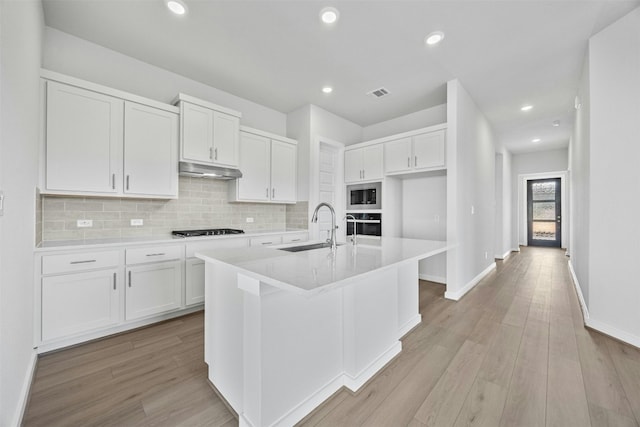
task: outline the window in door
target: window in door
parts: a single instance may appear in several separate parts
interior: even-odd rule
[[[538,246],[561,247],[561,182],[560,178],[552,178],[554,179],[532,180],[527,180],[528,234],[528,245],[533,246]]]

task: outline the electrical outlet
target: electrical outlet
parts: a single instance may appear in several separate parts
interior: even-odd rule
[[[440,221],[440,216],[436,214],[435,216],[434,214],[434,222],[439,223]]]
[[[475,213],[475,209],[474,205],[471,205],[471,215],[474,215]]]
[[[485,259],[488,259],[488,252],[485,252]]]
[[[88,228],[93,226],[93,221],[89,219],[90,220],[77,220],[77,227],[80,228]]]
[[[252,223],[254,222],[254,218],[250,217],[247,217],[246,219],[246,223]]]
[[[131,219],[130,221],[130,225],[133,226],[143,226],[143,219]]]

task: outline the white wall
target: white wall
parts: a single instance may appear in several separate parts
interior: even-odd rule
[[[511,234],[512,238],[512,248],[518,248],[520,243],[526,242],[526,235],[523,235],[523,221],[525,221],[525,212],[520,201],[524,200],[525,194],[524,194],[518,178],[519,175],[536,174],[551,172],[567,171],[568,167],[568,148],[556,150],[549,150],[537,152],[513,155],[512,160],[512,182],[511,195],[512,199],[511,208],[511,216],[514,220],[512,224]],[[564,221],[563,226],[566,226],[568,221]],[[568,206],[563,206],[562,209],[568,209]],[[565,248],[567,242],[563,242]]]
[[[241,124],[281,135],[286,134],[286,115],[277,111],[234,95],[122,54],[52,28],[46,26],[44,40],[43,67],[58,72],[170,104],[180,91],[184,93],[242,112]]]
[[[457,246],[447,253],[447,290],[444,297],[455,299],[459,298],[475,285],[477,279],[493,264],[495,215],[495,139],[490,123],[457,79],[447,83],[447,117],[448,121],[447,142],[447,163],[448,167],[447,198],[447,241]]]
[[[362,141],[362,127],[352,122],[334,114],[315,105],[311,105],[311,132],[312,136],[321,136],[348,145],[360,142]]]
[[[287,131],[286,136],[294,139],[298,141],[298,169],[297,192],[297,201],[309,201],[309,168],[310,154],[311,128],[311,105],[306,105],[288,114],[286,119],[287,127]]]
[[[24,407],[36,356],[34,349],[34,316],[33,253],[35,237],[35,191],[38,173],[38,148],[40,99],[39,88],[39,71],[41,63],[43,20],[41,1],[24,0],[20,1],[1,1],[0,6],[0,45],[0,188],[5,194],[5,214],[0,219],[0,426],[18,426]]]
[[[392,119],[362,128],[362,140],[365,141],[384,137],[446,122],[447,118],[446,114],[447,110],[446,104],[442,104],[437,106],[422,110],[403,116]]]
[[[587,55],[584,65],[578,95],[580,107],[576,112],[573,132],[569,149],[570,199],[571,214],[570,221],[570,259],[585,301],[588,305],[589,299],[589,259],[590,237],[589,229],[590,223],[590,183],[589,173],[590,153],[590,140],[589,136],[590,126],[589,65],[589,56]]]
[[[640,222],[637,215],[640,210],[640,200],[637,196],[640,185],[640,146],[638,142],[640,127],[640,7],[591,38],[589,47],[590,115],[589,211],[590,215],[589,232],[589,306],[590,321],[602,330],[615,336],[622,337],[640,346],[640,287],[638,283],[637,263],[640,258]]]

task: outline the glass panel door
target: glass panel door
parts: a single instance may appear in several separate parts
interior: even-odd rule
[[[533,246],[542,246],[561,247],[561,215],[560,178],[537,180],[527,180],[528,222],[528,245]]]

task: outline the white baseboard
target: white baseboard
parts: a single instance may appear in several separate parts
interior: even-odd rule
[[[486,269],[480,273],[469,282],[461,289],[457,291],[445,291],[444,298],[457,301],[461,298],[483,279],[487,275],[494,269],[496,268],[496,262],[492,262]]]
[[[422,315],[421,314],[417,314],[417,315],[408,321],[401,327],[399,329],[398,335],[398,339],[400,339],[421,323],[422,319]]]
[[[499,255],[495,255],[495,259],[504,260],[505,260],[511,255],[512,251],[513,250],[509,250],[504,253],[505,254]]]
[[[522,251],[520,249],[520,247],[516,247],[518,248],[512,248],[512,250],[510,251],[514,252],[518,252]]]
[[[446,284],[446,278],[442,276],[431,275],[427,274],[419,274],[419,279],[433,282],[442,284]]]
[[[352,391],[355,392],[361,387],[397,355],[402,351],[402,342],[397,341],[381,355],[364,369],[358,373],[355,377],[345,373],[343,375],[344,381],[344,385]]]
[[[20,392],[20,396],[14,417],[14,423],[11,425],[21,426],[23,422],[23,418],[25,413],[29,397],[30,389],[32,384],[36,369],[38,355],[34,348],[32,352],[28,367],[27,374],[25,377],[22,388]]]
[[[582,310],[584,323],[587,324],[589,317],[589,312],[580,286],[571,260],[569,259],[568,264],[571,276],[578,299]]]

